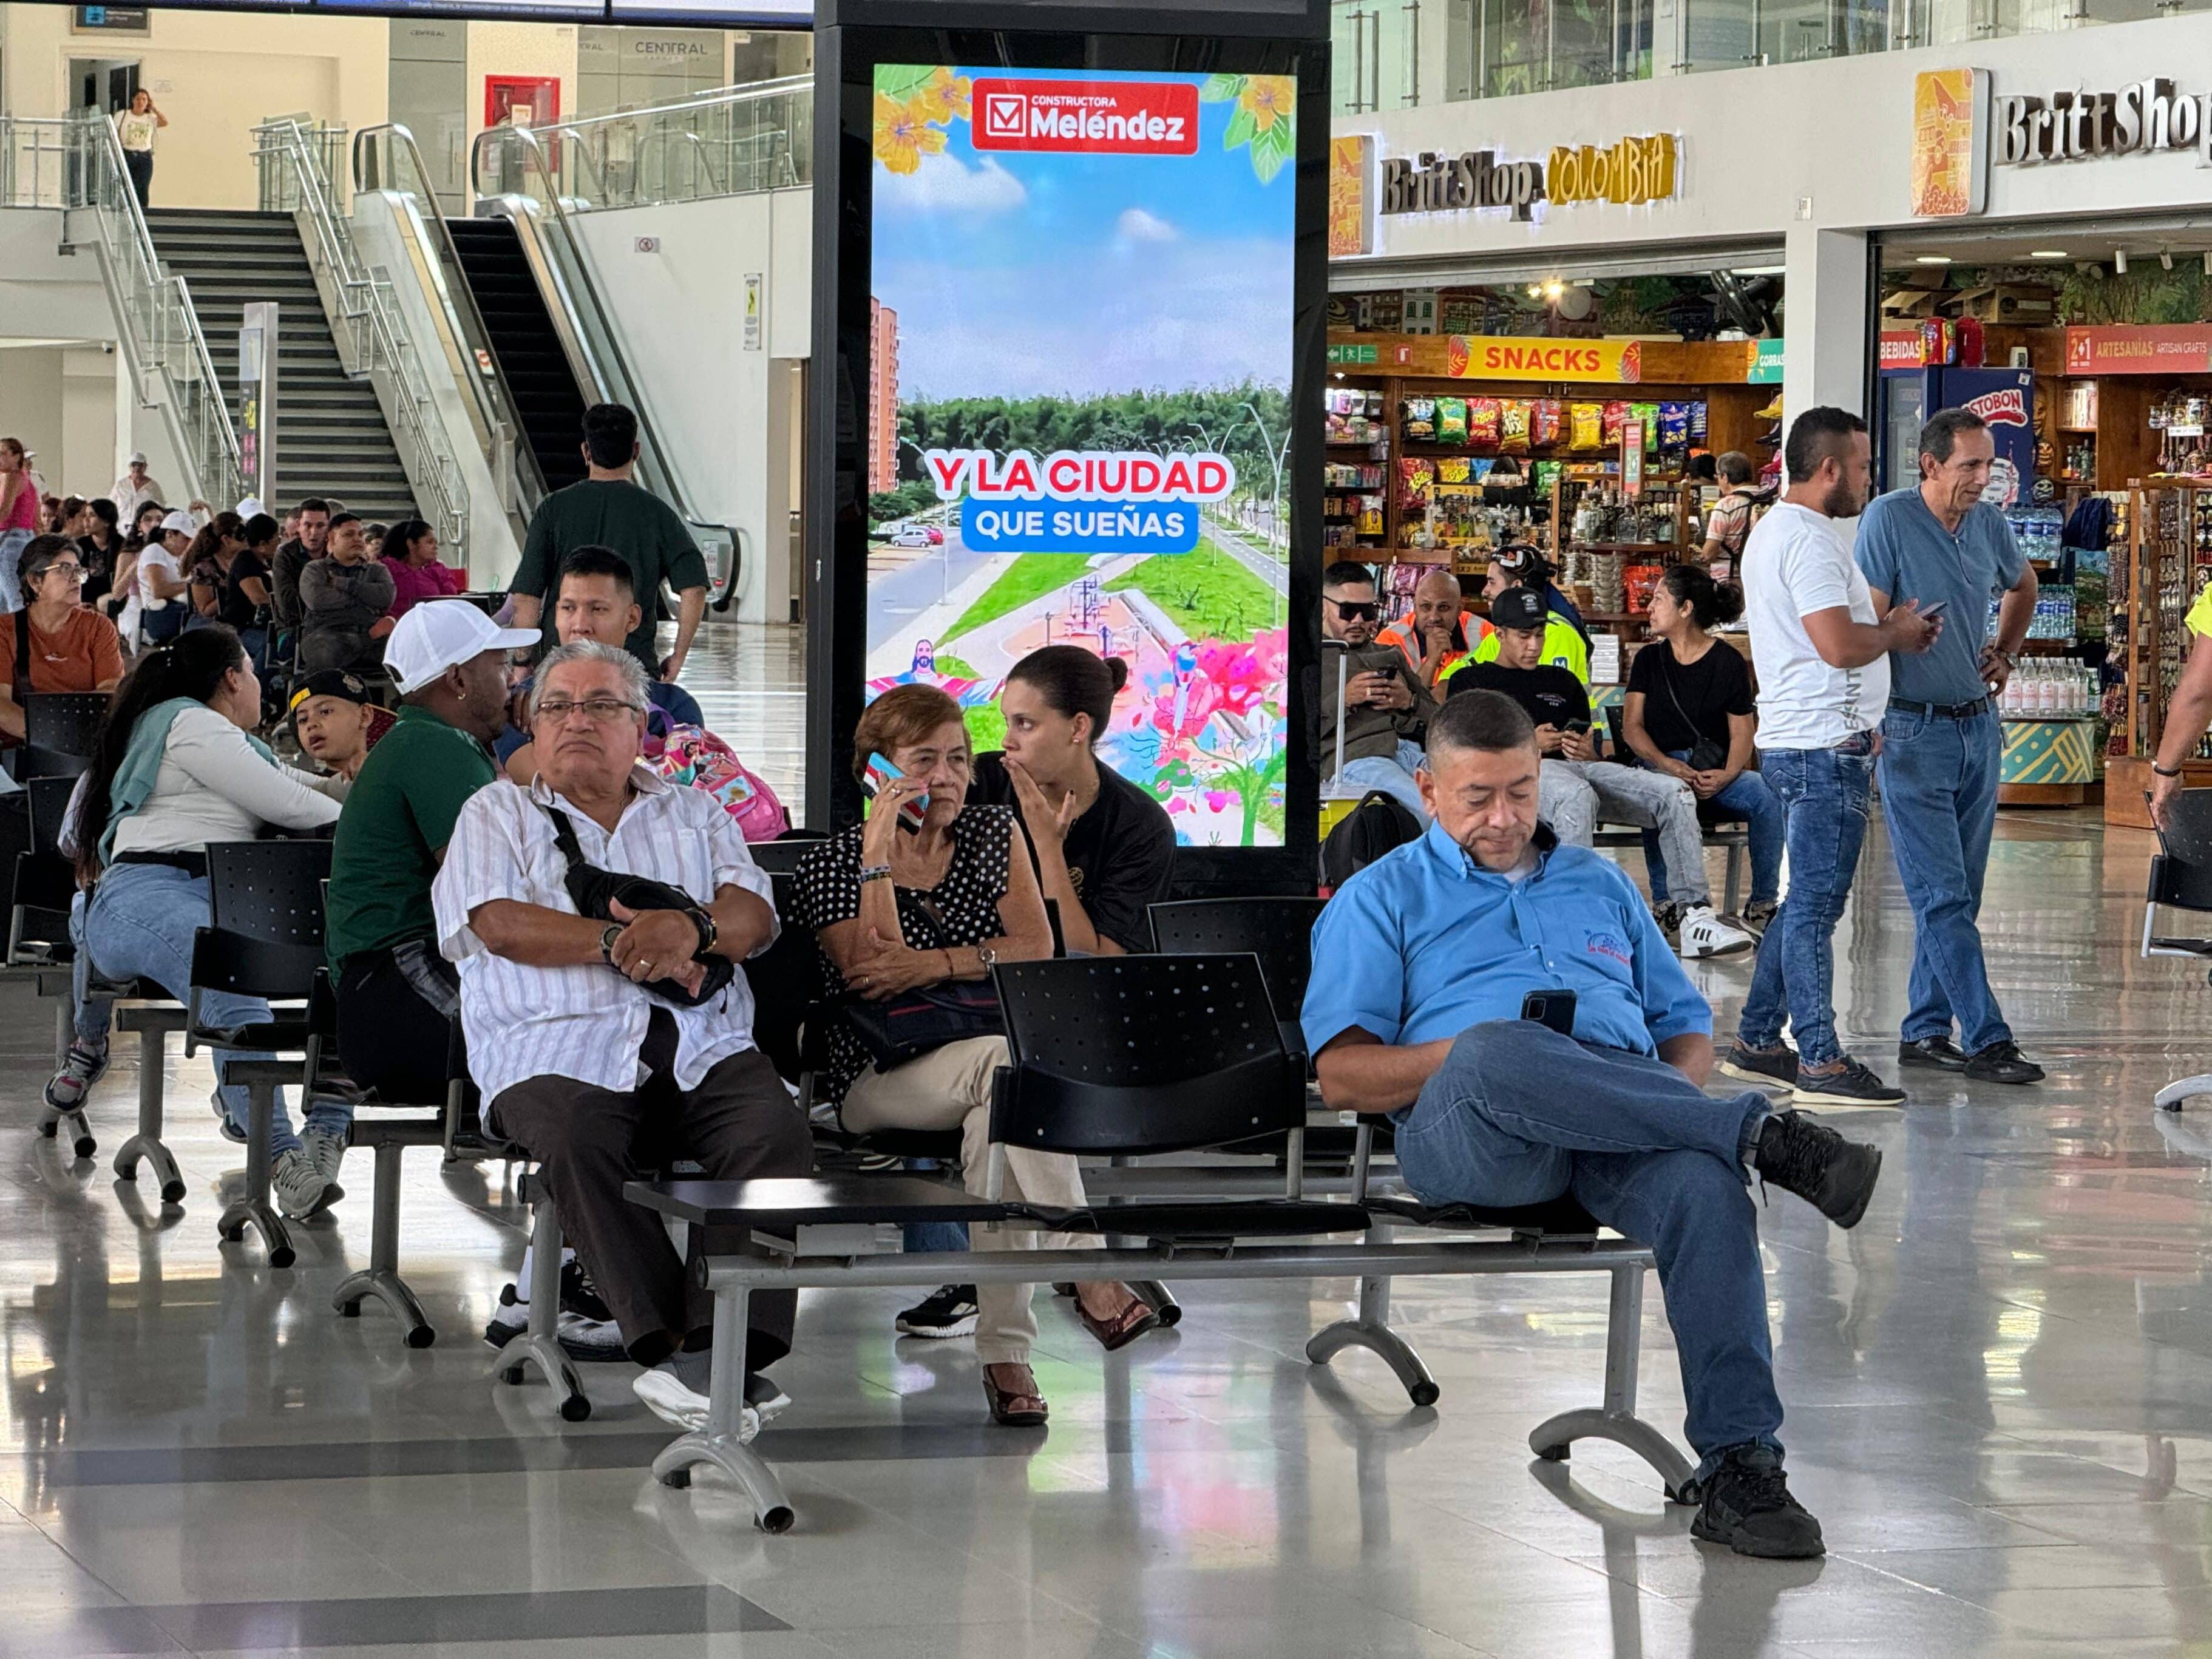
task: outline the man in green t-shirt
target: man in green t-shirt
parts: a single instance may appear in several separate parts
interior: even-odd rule
[[[488,745],[504,728],[508,654],[536,644],[534,630],[500,629],[467,600],[447,599],[419,603],[400,620],[387,641],[384,661],[404,700],[398,721],[362,763],[337,823],[326,902],[326,951],[336,990],[340,1055],[352,1080],[392,1102],[430,1103],[445,1097],[449,1021],[458,999],[457,976],[438,951],[430,890],[461,806],[497,775]]]
[[[587,479],[551,493],[537,507],[527,530],[523,556],[510,585],[516,626],[542,629],[545,646],[558,644],[550,614],[567,555],[586,544],[612,548],[629,563],[642,618],[624,643],[653,675],[667,683],[677,681],[704,613],[708,579],[705,561],[684,523],[672,509],[632,479],[639,449],[636,416],[624,405],[601,403],[587,410],[582,421]],[[665,663],[656,658],[654,629],[663,579],[678,595],[678,631],[673,650]]]

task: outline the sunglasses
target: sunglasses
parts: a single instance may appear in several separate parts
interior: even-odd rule
[[[1374,620],[1379,618],[1380,606],[1378,602],[1348,602],[1331,600],[1340,617],[1346,620]]]

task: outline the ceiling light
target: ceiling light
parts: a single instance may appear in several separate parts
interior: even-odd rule
[[[1542,297],[1543,289],[1540,284],[1533,283],[1528,286],[1527,290],[1528,297],[1534,299]]]
[[[2160,256],[2160,268],[2170,272],[2173,267],[2173,262],[2170,252],[2161,250]]]
[[[2127,255],[2124,250],[2116,248],[2113,264],[2115,273],[2123,275],[2126,273],[2128,267]]]
[[[1563,281],[1555,278],[1548,281],[1543,284],[1543,291],[1546,297],[1555,301],[1565,292],[1565,285]]]
[[[2069,256],[2064,250],[2041,250],[2031,252],[2029,255],[2031,258],[2040,260],[2064,260]]]
[[[1950,256],[1943,255],[1923,255],[1917,258],[1916,263],[1924,265],[1948,265],[1953,262]]]

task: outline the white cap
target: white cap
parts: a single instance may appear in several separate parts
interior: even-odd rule
[[[240,500],[234,510],[240,518],[247,519],[264,513],[266,509],[259,498],[249,496]]]
[[[487,651],[521,649],[537,645],[542,636],[538,629],[501,629],[476,605],[462,599],[419,602],[403,616],[386,641],[384,665],[403,696],[426,685],[447,669],[468,662]]]
[[[148,465],[148,458],[144,452],[132,451],[127,459],[126,466],[144,466]]]
[[[164,533],[173,531],[189,537],[197,535],[201,526],[192,514],[181,508],[169,512],[161,522],[160,530]]]

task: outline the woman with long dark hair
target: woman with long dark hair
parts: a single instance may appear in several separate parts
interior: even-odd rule
[[[77,539],[78,550],[87,574],[82,598],[86,605],[95,605],[110,592],[115,567],[123,553],[125,538],[120,526],[120,514],[114,501],[99,496],[88,502],[86,530]]]
[[[1760,933],[1776,912],[1784,837],[1784,811],[1779,799],[1753,765],[1756,726],[1754,699],[1748,669],[1741,653],[1708,632],[1740,618],[1745,607],[1741,590],[1732,584],[1716,584],[1704,568],[1678,563],[1667,568],[1650,596],[1648,620],[1653,639],[1634,656],[1625,699],[1622,735],[1644,764],[1687,783],[1698,798],[1747,823],[1753,885],[1741,920]],[[1668,872],[1655,831],[1644,831],[1644,842],[1653,905],[1664,922],[1671,920]]]
[[[392,576],[396,596],[387,614],[395,621],[418,602],[459,594],[466,586],[460,574],[438,561],[439,540],[430,525],[416,517],[394,522],[383,535],[378,556]]]
[[[217,512],[196,534],[179,561],[186,577],[191,614],[185,623],[186,629],[198,629],[223,619],[221,606],[232,563],[245,544],[243,520],[233,511]]]
[[[219,623],[191,631],[145,653],[118,689],[69,823],[80,884],[88,892],[79,936],[76,1031],[63,1067],[48,1085],[47,1099],[64,1110],[76,1108],[106,1066],[109,1006],[86,994],[88,971],[114,981],[152,978],[181,1002],[189,998],[194,935],[211,915],[205,852],[210,843],[254,840],[270,828],[306,831],[333,823],[349,782],[286,768],[252,733],[260,717],[261,687],[234,631]],[[306,1136],[295,1134],[279,1091],[271,1140],[274,1192],[286,1214],[315,1214],[341,1194],[333,1182],[352,1115],[349,1105],[321,1098],[307,1104]],[[216,1105],[227,1137],[243,1141],[250,1112],[246,1086],[224,1081],[229,1061],[269,1055],[216,1053]],[[235,1027],[267,1021],[270,1012],[264,1000],[203,990],[198,1012],[209,1027]]]

